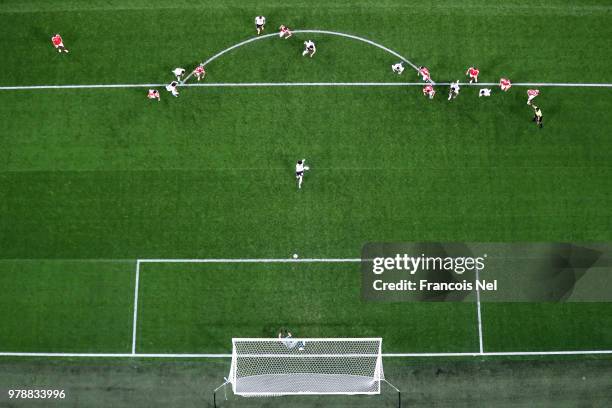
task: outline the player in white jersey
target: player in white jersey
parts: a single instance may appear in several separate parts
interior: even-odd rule
[[[453,81],[450,85],[449,94],[448,100],[454,99],[458,96],[460,89],[459,82],[458,80],[454,82]]]
[[[266,20],[265,16],[259,16],[255,17],[255,23],[256,27],[257,35],[259,35],[265,30],[265,26]]]
[[[182,74],[183,76],[185,72],[185,69],[177,67],[172,72],[176,77],[177,81],[181,81]]]
[[[487,97],[491,96],[491,89],[487,88],[483,88],[479,90],[479,97]]]
[[[176,97],[180,96],[179,95],[179,93],[177,89],[178,83],[177,81],[173,81],[165,87],[167,91],[171,92],[172,95]]]
[[[305,159],[301,159],[303,160],[298,160],[296,164],[295,169],[296,178],[298,182],[298,188],[301,189],[302,182],[303,180],[304,172],[309,170],[309,167],[305,165]]]
[[[396,74],[401,75],[405,69],[402,62],[398,62],[398,63],[392,65],[391,67],[393,72],[398,73]]]
[[[316,52],[316,48],[315,44],[312,40],[308,40],[304,42],[304,44],[305,48],[302,54],[304,56],[308,55],[312,58]]]

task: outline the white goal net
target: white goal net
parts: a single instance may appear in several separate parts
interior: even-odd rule
[[[332,339],[318,338],[252,339],[234,338],[233,343],[232,360],[228,382],[232,384],[233,393],[242,396],[274,396],[304,394],[379,394],[381,389],[380,383],[384,378],[382,359],[382,338],[340,338]]]

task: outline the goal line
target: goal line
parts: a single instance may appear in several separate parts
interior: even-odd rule
[[[150,358],[157,359],[162,358],[179,359],[183,358],[206,359],[228,359],[233,356],[230,354],[210,354],[188,353],[82,353],[40,352],[0,352],[0,357],[40,357],[73,358]],[[612,350],[577,350],[575,351],[568,350],[564,351],[527,351],[505,352],[470,352],[426,353],[382,353],[383,358],[433,358],[456,357],[499,357],[556,356],[599,355],[612,355]]]

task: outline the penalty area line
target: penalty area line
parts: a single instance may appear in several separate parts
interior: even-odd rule
[[[414,86],[425,86],[431,84],[423,82],[261,82],[263,83],[254,82],[252,83],[201,83],[183,84],[180,86],[191,87],[391,87]],[[612,88],[612,83],[555,83],[533,82],[525,82],[523,83],[515,83],[511,86],[522,87],[587,87]],[[459,83],[460,86],[470,87],[491,86],[499,86],[499,83]],[[437,82],[432,86],[450,86],[451,82]]]
[[[236,83],[190,83],[180,84],[181,87],[224,88],[222,87],[238,88],[261,87],[397,87],[424,86],[428,83],[420,82],[243,82]],[[83,84],[81,85],[41,85],[19,86],[0,86],[0,91],[23,90],[47,90],[70,89],[115,89],[138,88],[153,88],[164,87],[166,84]],[[612,88],[612,83],[557,83],[535,82],[526,82],[522,83],[514,83],[513,86],[518,87],[550,87],[573,88]],[[466,87],[495,86],[499,83],[460,83],[459,85]],[[450,82],[437,82],[434,86],[449,86]]]
[[[132,344],[132,355],[136,354],[136,347],[137,327],[138,305],[139,284],[140,266],[140,260],[136,260],[135,281],[134,295],[133,316],[133,321]]]
[[[88,89],[111,88],[116,88],[120,89],[125,88],[151,88],[165,86],[164,84],[80,84],[78,85],[40,85],[18,86],[0,86],[0,90],[38,90],[61,89]]]
[[[476,284],[475,282],[476,287],[477,307],[477,323],[478,329],[479,351],[480,354],[484,354],[484,346],[483,329],[482,318],[481,303],[480,292],[478,284],[477,284],[480,279],[479,274],[479,270],[480,269],[476,268]]]

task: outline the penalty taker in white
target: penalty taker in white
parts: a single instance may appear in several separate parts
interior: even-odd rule
[[[399,390],[385,380],[383,368],[381,338],[291,338],[292,343],[299,344],[299,347],[288,347],[287,338],[234,338],[230,372],[225,381],[215,392],[225,385],[230,384],[235,395],[246,397],[269,397],[289,395],[372,395],[381,393],[381,381],[387,382],[398,392],[398,406],[402,406]],[[216,396],[213,403],[216,407]]]

